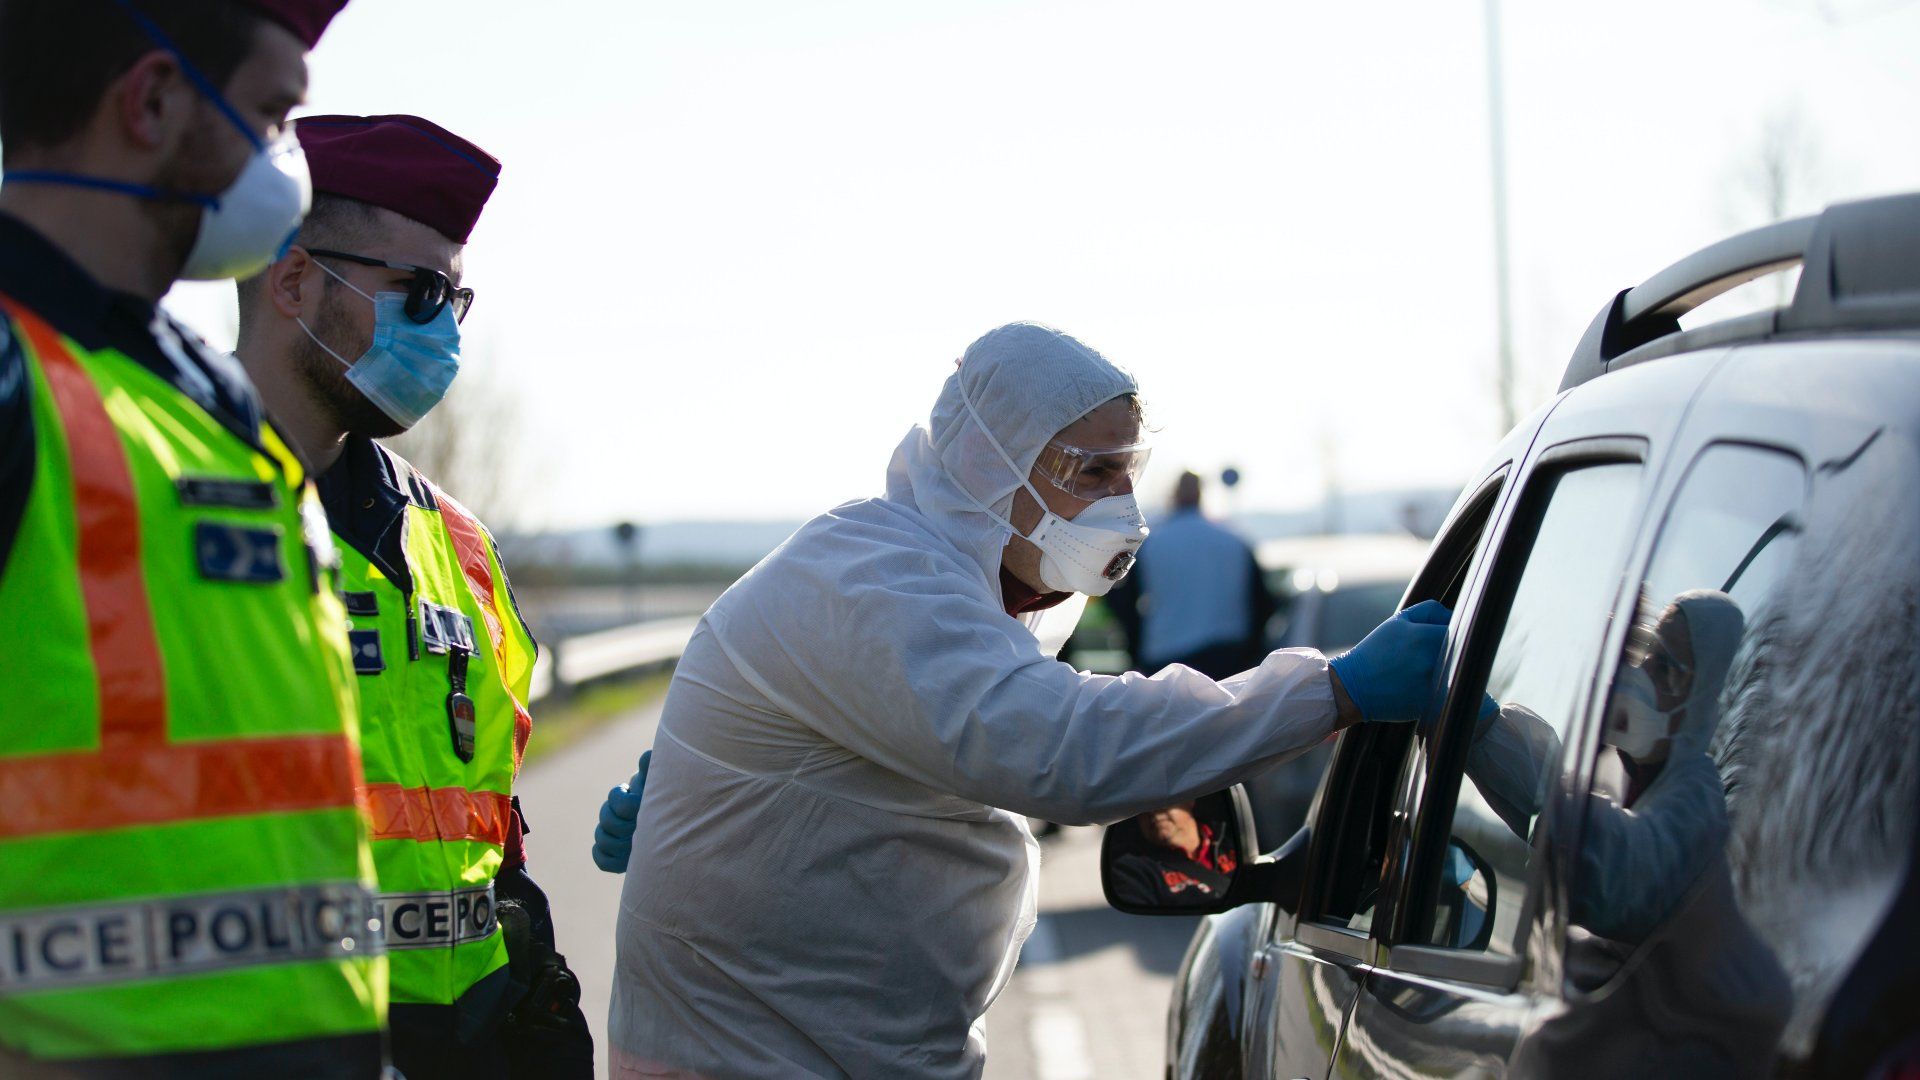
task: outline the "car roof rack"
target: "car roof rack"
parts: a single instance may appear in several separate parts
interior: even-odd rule
[[[1560,389],[1567,390],[1621,367],[1699,347],[1762,340],[1778,336],[1857,330],[1920,329],[1920,192],[1832,205],[1819,215],[1784,221],[1735,236],[1701,250],[1613,297],[1589,326],[1567,366]],[[1679,318],[1731,288],[1799,263],[1803,270],[1790,306],[1682,331]]]

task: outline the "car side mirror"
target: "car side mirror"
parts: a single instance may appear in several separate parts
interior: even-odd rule
[[[1497,902],[1497,879],[1489,863],[1462,840],[1450,838],[1434,910],[1434,934],[1431,940],[1453,948],[1481,950],[1490,942]]]
[[[1125,913],[1143,915],[1182,916],[1214,914],[1252,902],[1273,902],[1291,911],[1297,908],[1304,872],[1309,831],[1304,828],[1271,855],[1248,855],[1259,850],[1250,800],[1244,787],[1237,785],[1230,790],[1139,815],[1107,827],[1101,851],[1102,886],[1109,905]]]

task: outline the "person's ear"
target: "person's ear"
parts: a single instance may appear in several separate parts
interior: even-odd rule
[[[183,73],[176,58],[166,51],[155,49],[144,54],[116,80],[107,100],[115,110],[122,135],[139,150],[157,151],[177,138],[194,115],[197,93]]]
[[[315,263],[304,248],[292,245],[284,256],[272,263],[264,273],[266,294],[271,305],[283,317],[293,319],[305,314],[310,295],[320,287],[318,282],[308,282],[308,271]]]

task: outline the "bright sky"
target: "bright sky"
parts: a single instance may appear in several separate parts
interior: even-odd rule
[[[312,57],[311,112],[418,112],[474,140],[504,160],[503,181],[467,249],[469,367],[491,366],[521,399],[526,444],[500,450],[537,475],[523,521],[558,526],[631,519],[798,517],[879,489],[888,456],[972,338],[1003,321],[1037,319],[1073,333],[1138,375],[1160,430],[1151,485],[1169,484],[1178,467],[1241,467],[1243,508],[1307,504],[1320,496],[1332,466],[1348,489],[1465,482],[1500,433],[1493,378],[1495,337],[1483,6],[1472,0],[1392,5],[848,0],[708,0],[692,3],[353,0]],[[1796,213],[1842,198],[1920,188],[1920,3],[1891,0],[1617,0],[1587,5],[1504,5],[1515,334],[1523,408],[1548,399],[1579,332],[1614,291],[1762,216],[1748,182],[1769,116],[1796,115],[1814,163]],[[230,286],[180,287],[169,302],[219,345],[232,340]]]

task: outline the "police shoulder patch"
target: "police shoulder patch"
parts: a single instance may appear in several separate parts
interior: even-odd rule
[[[277,526],[258,526],[216,521],[196,522],[194,538],[195,560],[202,577],[211,580],[256,584],[271,584],[284,580],[286,574],[281,544],[282,532]]]
[[[358,675],[378,675],[385,669],[378,629],[351,629],[347,632],[355,671]]]

